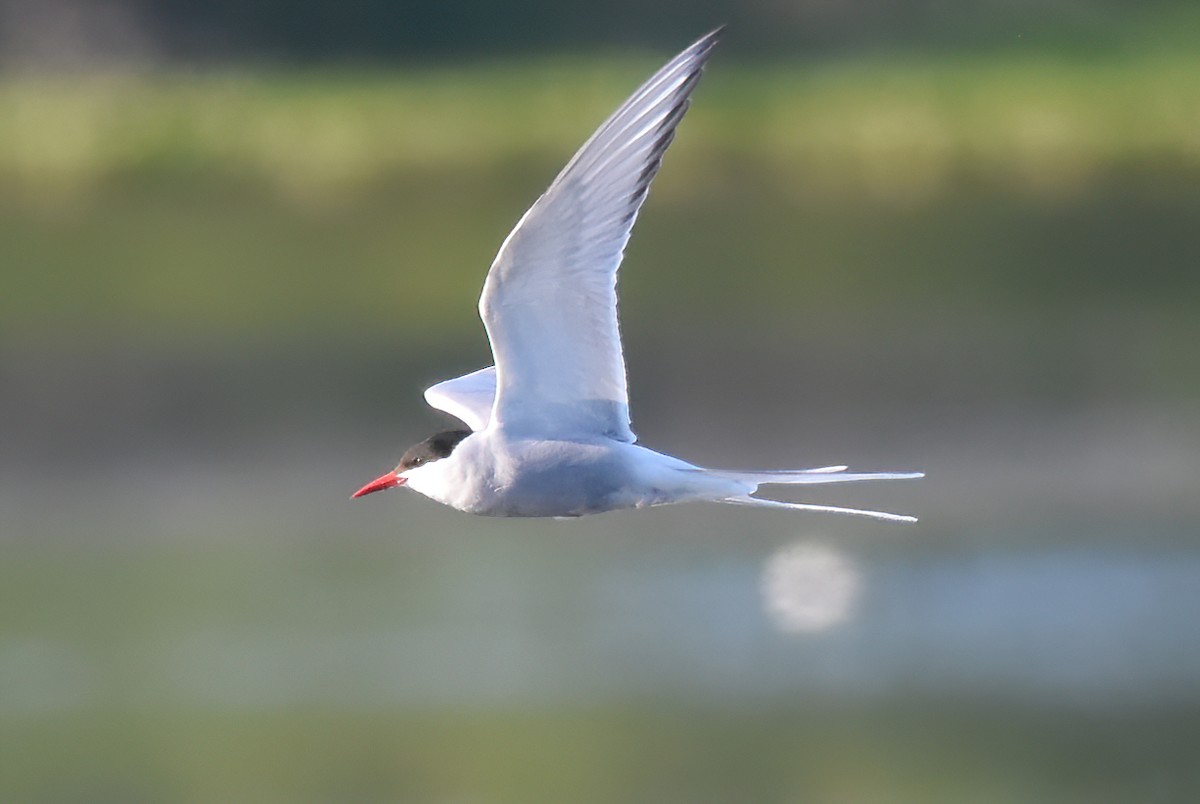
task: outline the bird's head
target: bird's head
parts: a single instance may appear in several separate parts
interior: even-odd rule
[[[448,457],[462,440],[473,433],[469,430],[453,430],[440,432],[411,447],[405,452],[396,468],[370,482],[353,494],[351,498],[357,498],[371,493],[404,485],[411,473],[435,461]]]

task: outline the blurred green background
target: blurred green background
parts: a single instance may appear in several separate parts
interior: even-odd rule
[[[0,799],[7,801],[500,801],[1195,801],[1200,794],[1200,347],[1200,15],[1191,2],[822,2],[507,4],[0,0]],[[721,21],[730,25],[640,219],[620,286],[635,428],[646,444],[706,465],[763,468],[847,463],[859,469],[925,469],[926,481],[818,491],[798,499],[919,514],[917,526],[702,506],[602,515],[574,523],[473,519],[407,493],[347,502],[348,494],[445,421],[420,400],[424,386],[491,362],[473,304],[492,256],[510,227],[596,125],[658,64]]]

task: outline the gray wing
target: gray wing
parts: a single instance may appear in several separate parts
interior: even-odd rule
[[[698,40],[652,76],[592,135],[505,240],[487,276],[479,308],[491,344],[497,371],[497,392],[490,423],[510,433],[543,436],[602,435],[630,443],[636,439],[630,428],[625,366],[618,327],[616,289],[617,271],[635,219],[716,40],[719,29]]]
[[[460,377],[438,383],[425,391],[424,396],[428,404],[457,418],[465,423],[474,431],[485,430],[489,422],[496,392],[496,371],[494,367],[487,367]]]

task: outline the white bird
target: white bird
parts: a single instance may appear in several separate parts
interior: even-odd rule
[[[398,466],[355,492],[354,497],[403,485],[453,508],[480,515],[523,517],[573,517],[612,510],[701,501],[850,514],[896,521],[916,521],[910,516],[751,497],[762,484],[813,484],[919,478],[921,473],[848,473],[845,466],[773,471],[727,471],[702,468],[638,445],[630,424],[625,367],[618,327],[616,288],[617,271],[638,212],[719,34],[719,29],[695,42],[646,81],[585,143],[504,241],[487,275],[478,305],[496,365],[434,385],[424,393],[428,404],[462,420],[470,429],[441,432],[407,450]]]

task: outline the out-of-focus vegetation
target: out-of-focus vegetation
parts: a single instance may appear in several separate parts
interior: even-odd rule
[[[653,65],[558,59],[395,73],[235,73],[109,77],[11,76],[0,82],[0,228],[13,267],[0,307],[3,329],[28,332],[80,321],[104,328],[154,326],[231,332],[333,326],[461,330],[470,318],[469,300],[504,233],[586,135]],[[1191,221],[1200,204],[1200,58],[1169,51],[1095,61],[1031,54],[748,65],[716,60],[673,149],[632,247],[633,258],[676,265],[626,272],[636,302],[661,306],[672,293],[689,293],[697,305],[762,305],[768,319],[827,304],[951,303],[988,308],[1080,296],[1085,303],[1173,306],[1196,288],[1197,241]],[[736,268],[684,289],[677,279],[690,263]]]
[[[560,60],[399,73],[263,74],[10,78],[1,80],[0,176],[11,189],[34,195],[83,192],[109,180],[156,174],[180,180],[221,179],[262,185],[301,199],[363,190],[414,170],[480,168],[569,152],[654,65]],[[1174,170],[1200,166],[1200,56],[1166,55],[1095,62],[1013,56],[927,59],[895,57],[841,64],[801,63],[755,68],[715,61],[672,156],[673,186],[684,193],[703,189],[694,166],[719,157],[783,169],[793,192],[819,197],[864,195],[918,201],[965,180],[1057,195],[1075,193],[1123,167]]]
[[[0,62],[37,68],[122,63],[129,64],[242,62],[299,65],[338,63],[411,64],[425,61],[591,50],[635,43],[655,50],[672,51],[685,38],[727,23],[734,49],[773,59],[800,52],[856,54],[884,48],[950,52],[1011,47],[1015,42],[1063,52],[1110,53],[1145,44],[1190,46],[1198,16],[1191,0],[1088,0],[973,0],[951,4],[929,0],[861,0],[854,2],[751,0],[664,0],[650,8],[638,0],[618,0],[585,6],[553,0],[527,0],[518,4],[476,0],[454,2],[369,0],[333,4],[322,0],[154,0],[106,0],[39,0],[35,4],[10,0],[0,8]]]

